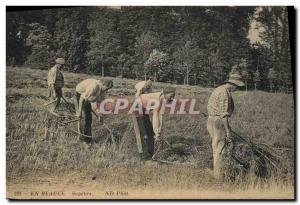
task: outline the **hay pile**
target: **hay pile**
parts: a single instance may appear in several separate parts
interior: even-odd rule
[[[270,178],[274,174],[283,171],[279,169],[280,165],[279,157],[276,150],[266,145],[252,142],[249,138],[242,137],[236,133],[233,133],[233,144],[230,148],[226,143],[222,151],[223,155],[223,172],[226,178],[233,180],[238,177],[242,177],[250,173],[251,173],[260,178]],[[196,145],[193,139],[179,137],[175,138],[169,138],[157,155],[157,156],[162,162],[173,163],[180,163],[193,162],[198,163],[196,162],[204,159],[206,167],[208,166],[207,162],[212,159],[212,153],[208,150],[210,145],[205,142],[206,146],[204,148],[204,143]]]
[[[281,170],[277,167],[279,167],[280,161],[274,149],[266,145],[262,144],[255,143],[245,137],[243,137],[234,132],[233,133],[233,149],[230,151],[226,150],[224,155],[225,167],[224,166],[225,173],[229,178],[233,179],[239,176],[243,176],[247,174],[251,173],[258,177],[263,178],[270,178],[274,174]]]

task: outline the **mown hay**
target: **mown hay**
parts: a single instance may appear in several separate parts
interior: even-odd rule
[[[278,166],[280,163],[280,161],[276,155],[275,151],[270,147],[266,145],[262,145],[252,142],[246,137],[242,137],[236,133],[233,132],[234,136],[233,137],[233,143],[234,143],[232,151],[229,152],[228,149],[224,157],[226,162],[226,167],[224,167],[225,175],[230,179],[234,179],[238,176],[245,176],[245,174],[253,174],[257,177],[266,179],[271,177],[271,176],[279,171]]]

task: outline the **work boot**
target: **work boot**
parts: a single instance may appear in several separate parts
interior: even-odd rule
[[[140,161],[144,161],[151,160],[151,158],[152,160],[151,155],[140,154]]]
[[[82,141],[83,141],[88,144],[91,143],[92,139],[93,138],[89,137],[80,136],[79,140],[80,139]]]

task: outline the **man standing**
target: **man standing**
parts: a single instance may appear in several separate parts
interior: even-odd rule
[[[51,110],[53,113],[58,106],[59,106],[61,98],[62,98],[62,88],[64,85],[64,77],[61,71],[65,63],[65,60],[62,58],[57,58],[56,61],[56,65],[55,65],[49,70],[47,80],[49,92],[49,98],[56,102],[55,103]]]
[[[213,158],[214,176],[217,178],[221,178],[223,175],[222,170],[225,164],[224,159],[226,158],[225,153],[231,151],[233,144],[231,134],[231,129],[229,125],[229,119],[232,114],[234,109],[234,105],[232,97],[232,92],[236,91],[237,87],[243,87],[244,85],[241,75],[237,74],[231,74],[228,81],[223,85],[216,88],[211,95],[208,101],[207,108],[208,114],[207,129],[212,139]]]
[[[103,99],[105,94],[109,89],[113,87],[113,82],[110,80],[105,80],[101,82],[100,80],[92,79],[86,79],[79,83],[76,87],[76,97],[75,101],[76,115],[79,119],[78,124],[78,132],[84,135],[80,135],[80,140],[84,141],[88,143],[91,141],[91,137],[87,137],[92,135],[91,131],[92,119],[92,112],[93,112],[92,108],[91,103],[100,103]]]
[[[150,80],[146,80],[148,81],[144,81],[138,82],[135,86],[136,92],[135,96],[136,98],[140,96],[142,94],[151,93],[152,91],[152,81]]]

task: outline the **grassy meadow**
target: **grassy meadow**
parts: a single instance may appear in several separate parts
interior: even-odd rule
[[[126,115],[108,116],[104,119],[105,127],[94,117],[93,130],[94,143],[87,145],[79,140],[77,134],[54,122],[56,118],[50,115],[41,104],[47,102],[47,70],[35,70],[23,67],[6,67],[6,144],[7,196],[19,198],[13,194],[17,190],[26,187],[36,191],[41,187],[55,189],[96,191],[93,198],[110,198],[101,191],[114,190],[129,190],[129,195],[117,196],[123,198],[255,198],[294,198],[294,108],[293,95],[280,93],[270,93],[259,91],[237,91],[233,96],[235,103],[235,111],[230,121],[232,129],[255,142],[265,144],[273,147],[281,161],[276,172],[269,180],[261,180],[251,176],[228,183],[218,181],[212,177],[212,151],[210,145],[210,138],[206,129],[206,119],[203,115],[193,116],[168,116],[164,117],[162,134],[170,144],[188,147],[189,152],[174,152],[166,155],[164,159],[175,163],[167,164],[152,162],[141,162],[138,154],[131,117]],[[197,97],[205,105],[213,89],[194,86],[173,85],[164,83],[154,83],[154,89],[159,90],[166,86],[176,86],[178,96]],[[107,94],[111,96],[134,96],[134,85],[137,81],[126,79],[113,78],[114,88]],[[68,101],[72,101],[71,97],[77,83],[84,79],[97,76],[64,72],[66,84],[63,90],[64,95]],[[45,138],[45,127],[48,122],[52,122],[49,128],[49,133]],[[67,126],[75,130],[78,124],[72,123]],[[66,105],[63,101],[60,109],[64,109]],[[67,113],[67,109],[59,111]]]

